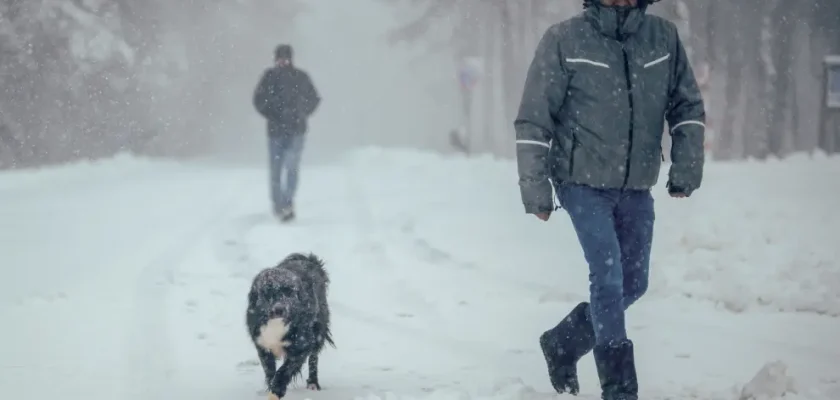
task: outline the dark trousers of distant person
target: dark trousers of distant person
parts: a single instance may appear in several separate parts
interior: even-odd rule
[[[305,139],[305,134],[279,134],[269,136],[268,144],[269,154],[269,169],[271,197],[275,213],[281,215],[289,215],[293,209],[294,200],[298,184],[300,166]]]

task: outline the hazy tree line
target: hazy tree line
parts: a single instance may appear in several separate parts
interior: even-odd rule
[[[253,16],[263,16],[262,25],[275,26],[273,33],[284,29],[301,8],[293,1],[249,0],[0,0],[0,160],[0,167],[11,168],[106,156],[125,150],[157,154],[181,154],[200,151],[212,117],[230,101],[243,102],[242,98],[230,99],[219,84],[237,68],[237,57],[244,56],[233,47],[242,36],[267,33],[255,32]]]
[[[823,58],[829,54],[840,54],[840,0],[802,0],[793,2],[780,0],[665,0],[650,7],[651,12],[669,19],[676,23],[689,49],[696,73],[704,86],[708,111],[710,148],[718,159],[765,158],[772,155],[783,156],[793,151],[810,151],[817,148],[823,76]],[[580,11],[582,0],[411,0],[417,13],[414,21],[393,32],[393,41],[418,45],[449,48],[456,62],[464,57],[477,57],[484,62],[483,82],[476,88],[471,108],[471,142],[474,151],[484,151],[511,156],[511,123],[520,97],[524,76],[539,37],[547,27]],[[396,3],[406,0],[381,0]]]
[[[252,49],[242,49],[242,44],[267,36],[265,53],[303,8],[296,0],[0,0],[0,167],[7,168],[106,156],[125,150],[156,154],[186,154],[204,151],[213,129],[226,130],[224,110],[243,104],[243,93],[230,94],[231,86],[250,86],[255,76],[245,76],[246,83],[222,84],[229,77],[242,75],[243,64],[253,69]],[[688,46],[698,77],[705,86],[712,152],[718,159],[762,158],[797,151],[811,151],[817,147],[823,78],[822,59],[829,54],[840,54],[840,0],[665,0],[651,7],[651,11],[675,22]],[[550,25],[581,11],[581,0],[379,0],[384,4],[406,3],[416,13],[412,22],[391,33],[394,44],[425,46],[433,55],[450,54],[454,65],[471,58],[482,61],[483,73],[469,104],[470,150],[512,157],[512,122],[528,64],[541,34]]]

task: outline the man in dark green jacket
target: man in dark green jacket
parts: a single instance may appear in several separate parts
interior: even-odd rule
[[[549,28],[540,41],[527,76],[519,111],[515,123],[519,184],[525,212],[547,221],[555,209],[554,194],[569,214],[590,270],[590,301],[578,304],[558,325],[544,333],[540,339],[553,387],[559,392],[579,393],[576,361],[593,350],[604,400],[636,400],[638,390],[632,342],[627,337],[623,312],[647,290],[655,208],[650,190],[657,182],[663,157],[661,145],[666,121],[672,138],[671,163],[667,185],[671,197],[687,197],[700,187],[703,173],[705,116],[703,101],[676,27],[664,19],[646,14],[647,4],[658,0],[585,0],[584,13]]]

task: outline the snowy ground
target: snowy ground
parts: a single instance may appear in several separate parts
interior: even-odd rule
[[[514,164],[486,159],[449,159],[429,154],[372,150],[359,151],[330,165],[305,170],[299,198],[300,221],[281,227],[269,217],[264,170],[126,159],[27,173],[0,174],[0,382],[0,399],[256,399],[263,379],[244,327],[245,295],[252,275],[292,251],[314,251],[326,259],[333,282],[330,293],[337,349],[327,349],[321,364],[322,393],[291,389],[288,399],[353,399],[500,400],[553,398],[536,338],[586,295],[586,268],[566,215],[558,214],[547,224],[521,214]],[[671,200],[657,187],[658,216],[650,294],[629,312],[630,335],[636,342],[641,388],[645,399],[738,399],[742,387],[767,363],[777,361],[793,381],[786,399],[840,399],[840,253],[836,240],[840,160],[803,160],[709,166],[704,188],[689,200]],[[599,398],[594,365],[590,356],[581,363],[582,399]]]

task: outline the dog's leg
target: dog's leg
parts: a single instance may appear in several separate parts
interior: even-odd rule
[[[274,355],[270,352],[264,349],[259,346],[255,346],[257,347],[258,356],[265,375],[265,383],[267,388],[270,388],[271,383],[276,373],[276,359]]]
[[[274,376],[269,387],[269,400],[278,400],[285,396],[287,388],[292,379],[295,375],[299,374],[303,366],[305,360],[305,356],[295,355],[291,355],[287,353],[287,357]]]
[[[318,373],[318,369],[319,355],[317,351],[308,357],[308,369],[307,388],[311,390],[322,390],[319,384]]]

